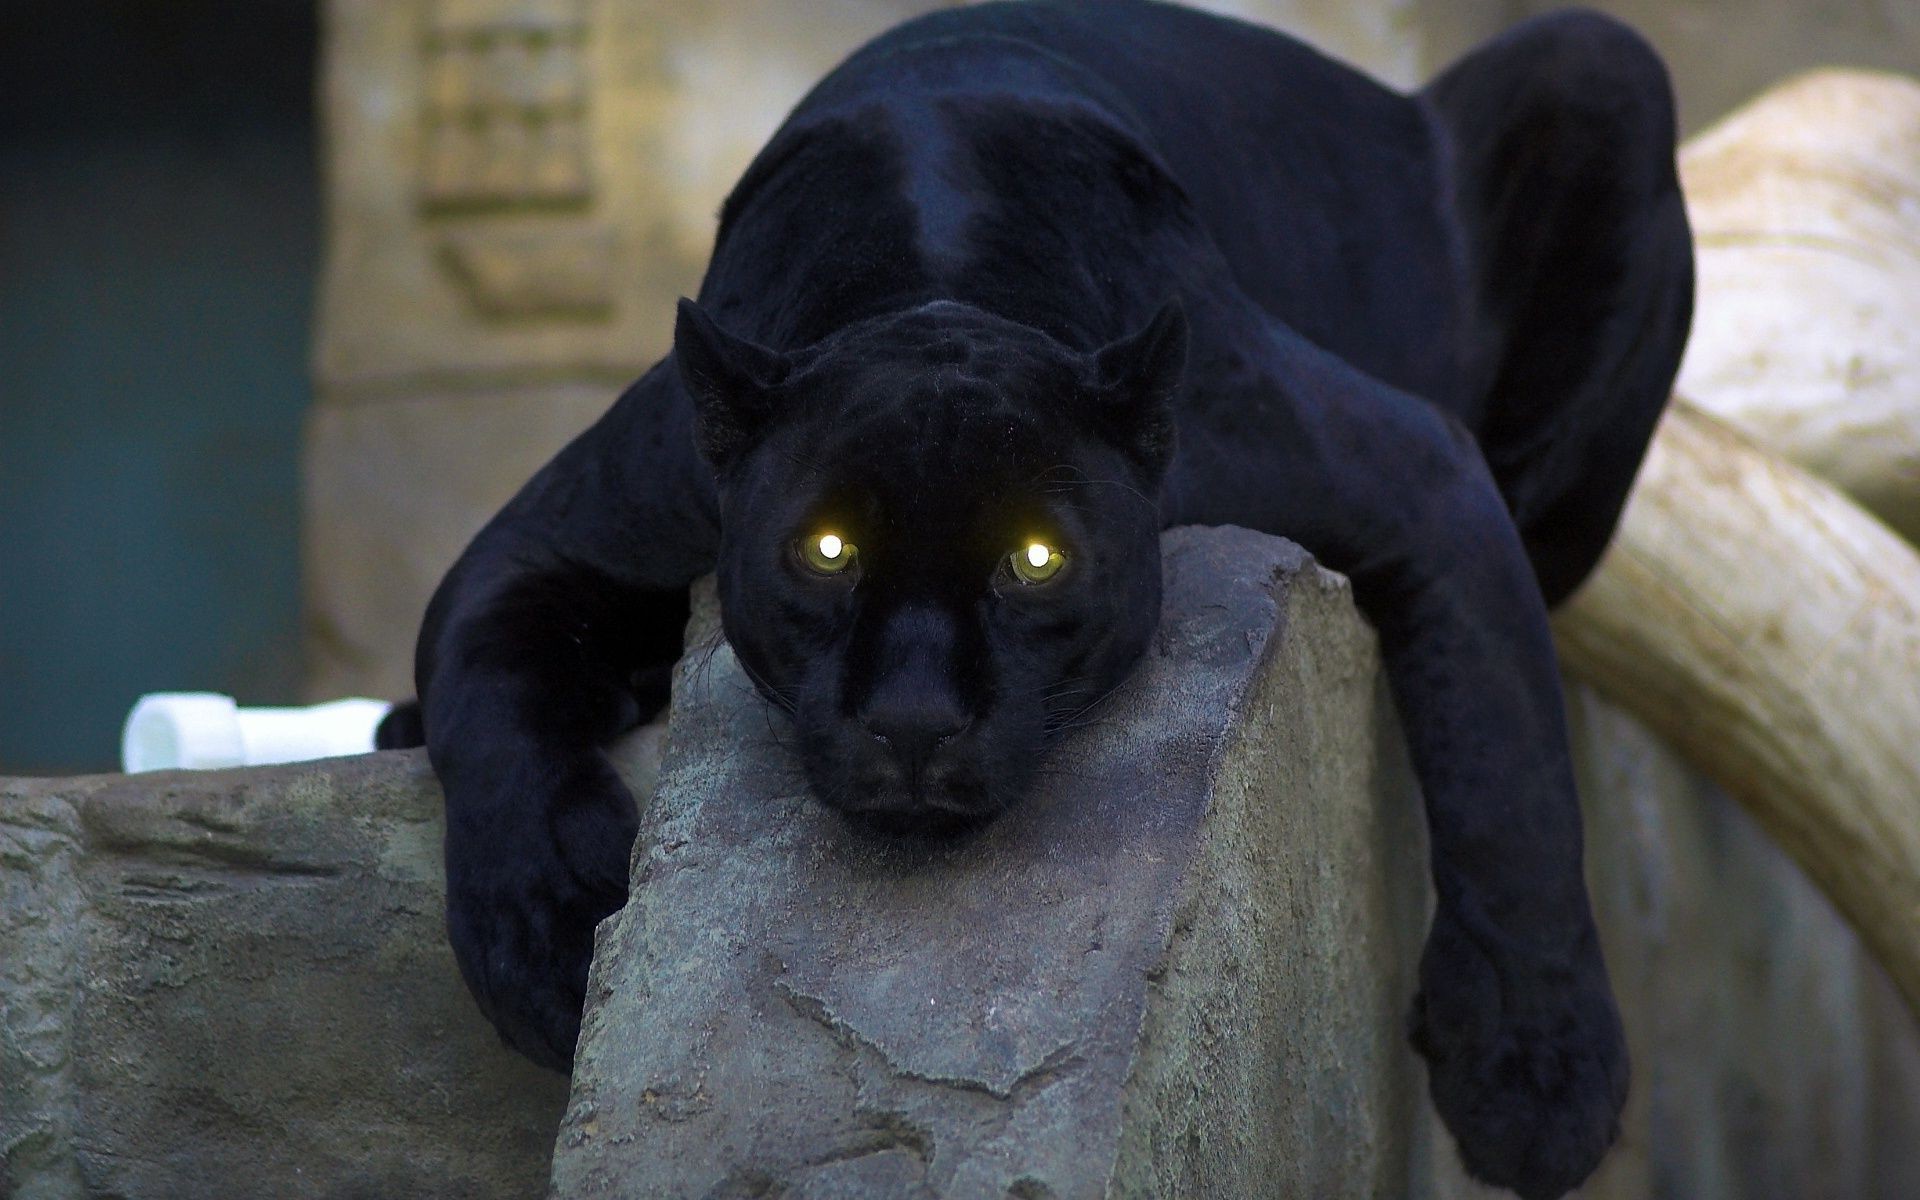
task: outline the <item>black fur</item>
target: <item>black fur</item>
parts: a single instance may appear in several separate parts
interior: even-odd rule
[[[1604,548],[1676,369],[1691,308],[1691,250],[1674,174],[1673,109],[1662,66],[1640,39],[1603,17],[1565,12],[1528,23],[1474,53],[1419,94],[1399,96],[1277,34],[1168,6],[1130,3],[987,5],[945,11],[904,25],[854,54],[802,102],[730,196],[698,304],[682,304],[675,351],[556,459],[479,535],[433,599],[418,646],[419,713],[394,717],[388,742],[418,722],[448,793],[449,935],[470,987],[509,1043],[557,1069],[570,1062],[595,923],[623,902],[635,811],[599,747],[664,704],[693,579],[717,567],[727,635],[766,698],[791,716],[802,763],[821,800],[869,822],[914,827],[965,825],[1017,801],[1033,757],[1126,675],[1158,619],[1158,530],[1179,523],[1234,523],[1290,536],[1349,577],[1381,643],[1427,804],[1438,907],[1414,1007],[1413,1040],[1429,1062],[1433,1098],[1474,1174],[1530,1197],[1556,1196],[1585,1179],[1613,1139],[1628,1080],[1624,1044],[1582,881],[1580,824],[1546,608],[1576,587]],[[1031,583],[1008,557],[1033,539],[1066,552],[1057,576]],[[858,548],[828,567],[808,563],[808,542],[829,529]]]

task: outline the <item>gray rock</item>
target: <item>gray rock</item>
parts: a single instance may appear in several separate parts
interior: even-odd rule
[[[1159,1195],[1475,1197],[1425,1099],[1423,1072],[1400,1036],[1427,903],[1421,824],[1367,633],[1340,584],[1280,541],[1225,529],[1169,534],[1167,620],[1142,674],[1055,758],[1033,801],[971,843],[917,856],[859,839],[804,796],[765,713],[716,636],[709,594],[677,684],[674,754],[636,850],[637,902],[605,926],[573,1103],[561,1125],[565,1084],[504,1051],[468,1000],[442,940],[439,793],[421,755],[391,754],[259,770],[0,782],[0,1197],[530,1197],[551,1174],[559,1197],[773,1192],[799,1197]],[[1629,718],[1576,686],[1569,710],[1587,815],[1589,876],[1635,1059],[1622,1143],[1581,1195],[1587,1200],[1672,1196],[1905,1198],[1920,1195],[1920,1034],[1889,983],[1827,901],[1738,808]],[[616,753],[638,795],[652,795],[660,729],[646,729]]]
[[[1384,725],[1372,635],[1353,615],[1344,580],[1316,568],[1292,544],[1237,529],[1167,535],[1165,615],[1156,643],[1101,719],[1058,746],[1032,799],[961,846],[911,847],[859,835],[810,798],[725,645],[682,663],[660,789],[643,818],[630,905],[602,926],[572,1096],[553,1164],[554,1196],[1000,1196],[1401,1194],[1406,1188],[1407,1136],[1424,1101],[1400,1034],[1425,895],[1414,793]]]
[[[392,753],[279,768],[48,780],[0,780],[0,1195],[26,1200],[114,1197],[524,1197],[539,1194],[566,1084],[504,1050],[470,1001],[443,940],[440,793],[421,753]]]
[[[966,845],[919,854],[861,838],[807,798],[769,718],[719,638],[710,596],[696,606],[694,645],[677,678],[669,757],[636,847],[634,901],[602,927],[571,1102],[553,1158],[553,1196],[1054,1197],[1093,1195],[1454,1198],[1493,1196],[1464,1178],[1402,1031],[1428,905],[1423,825],[1369,634],[1340,582],[1284,542],[1234,529],[1169,533],[1163,631],[1140,671],[1095,724],[1061,747],[1032,800]],[[1568,708],[1588,824],[1588,873],[1634,1056],[1635,1080],[1619,1146],[1581,1193],[1589,1200],[1668,1196],[1916,1196],[1920,1184],[1920,1035],[1888,980],[1825,899],[1739,808],[1630,718],[1576,686]]]

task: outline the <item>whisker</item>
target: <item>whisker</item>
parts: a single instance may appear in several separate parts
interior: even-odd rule
[[[736,655],[736,660],[750,680],[760,689],[761,693],[789,714],[797,715],[797,701],[784,690],[774,686],[760,675],[745,658]]]
[[[1158,501],[1124,480],[1095,479],[1087,476],[1079,467],[1069,463],[1059,463],[1044,469],[1030,478],[1030,484],[1043,485],[1048,482],[1048,477],[1060,472],[1069,473],[1073,478],[1061,479],[1053,486],[1041,486],[1041,490],[1050,494],[1058,494],[1074,488],[1099,486],[1120,488],[1144,504],[1157,507]]]

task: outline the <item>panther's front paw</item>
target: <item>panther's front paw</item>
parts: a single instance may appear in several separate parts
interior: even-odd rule
[[[1437,916],[1421,966],[1421,990],[1414,1007],[1412,1041],[1428,1062],[1432,1100],[1455,1139],[1468,1172],[1483,1181],[1510,1189],[1526,1200],[1553,1200],[1586,1181],[1616,1138],[1628,1086],[1628,1064],[1623,1032],[1591,926],[1577,945],[1546,963],[1496,962],[1445,914]]]
[[[596,925],[626,902],[628,859],[637,824],[632,799],[613,771],[596,758],[565,770],[545,762],[529,773],[545,786],[527,788],[448,789],[447,878],[449,939],[464,978],[481,1009],[509,1045],[543,1066],[569,1072],[579,1030]]]

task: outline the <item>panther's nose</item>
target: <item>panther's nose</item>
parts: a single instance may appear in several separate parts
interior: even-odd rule
[[[925,766],[940,747],[965,730],[972,723],[968,715],[943,705],[917,705],[909,707],[899,707],[868,715],[863,722],[871,736],[883,743],[910,773],[916,774]]]

